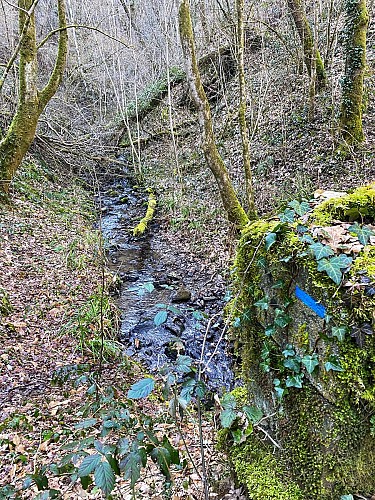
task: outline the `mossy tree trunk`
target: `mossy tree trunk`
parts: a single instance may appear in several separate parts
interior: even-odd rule
[[[346,10],[347,16],[345,32],[346,51],[345,74],[343,82],[343,88],[340,119],[340,131],[343,138],[347,144],[353,144],[362,142],[364,138],[362,119],[364,74],[366,66],[366,40],[369,17],[366,4],[366,0],[346,0]]]
[[[202,130],[203,138],[202,145],[206,161],[213,174],[218,185],[223,204],[228,216],[228,219],[238,227],[243,227],[249,220],[237,197],[222,158],[219,153],[216,145],[214,133],[210,106],[203,87],[196,56],[194,35],[192,25],[189,0],[182,0],[179,10],[179,23],[181,43],[185,59],[187,77],[193,99],[197,107],[200,125]]]
[[[46,86],[40,91],[37,86],[38,72],[38,65],[37,61],[38,49],[36,37],[36,30],[35,13],[32,0],[18,0],[19,12],[19,33],[25,33],[20,42],[19,63],[19,97],[16,111],[9,128],[0,144],[0,192],[7,193],[12,179],[34,139],[38,121],[41,114],[50,100],[56,92],[61,82],[66,63],[68,39],[66,27],[66,19],[65,0],[58,0],[59,33],[58,49],[54,68]]]
[[[287,0],[288,7],[292,16],[298,32],[303,48],[305,65],[310,78],[314,76],[313,72],[315,69],[316,75],[316,82],[317,90],[322,89],[326,83],[326,73],[323,61],[319,51],[315,45],[311,27],[306,15],[303,4],[303,0]]]
[[[248,206],[248,215],[250,219],[256,219],[257,217],[256,209],[255,205],[251,166],[250,146],[249,133],[246,118],[246,112],[247,106],[246,97],[246,85],[244,67],[244,0],[236,0],[237,22],[237,46],[238,68],[240,91],[239,120],[241,134],[243,154],[243,161],[245,177],[247,202]]]

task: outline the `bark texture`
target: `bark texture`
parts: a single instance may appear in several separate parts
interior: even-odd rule
[[[362,120],[364,75],[366,66],[366,41],[369,18],[368,12],[366,4],[366,0],[346,0],[346,13],[347,15],[345,33],[346,54],[345,73],[342,86],[343,89],[342,98],[340,120],[340,131],[343,138],[347,144],[361,143],[364,139]]]
[[[58,49],[54,68],[47,84],[40,92],[37,86],[38,69],[35,13],[32,8],[34,0],[19,0],[19,34],[23,34],[20,45],[19,78],[19,97],[16,112],[9,128],[0,144],[0,192],[7,193],[12,179],[34,139],[37,125],[40,116],[46,106],[57,90],[61,82],[66,63],[68,39],[67,30],[62,29],[59,33]],[[65,0],[58,0],[59,29],[66,26]]]
[[[313,34],[303,6],[303,0],[287,0],[289,10],[292,16],[298,32],[303,48],[305,65],[310,78],[313,76],[313,71],[316,70],[316,78],[317,90],[322,89],[326,83],[326,73],[323,61],[319,51],[315,46]]]
[[[236,195],[227,170],[217,148],[214,135],[210,105],[204,90],[198,66],[195,48],[195,44],[191,18],[189,0],[182,0],[179,10],[179,23],[181,43],[185,59],[187,78],[192,96],[198,110],[199,120],[203,136],[202,146],[207,164],[212,172],[218,185],[223,204],[228,216],[228,219],[238,227],[242,227],[248,223],[248,218]]]

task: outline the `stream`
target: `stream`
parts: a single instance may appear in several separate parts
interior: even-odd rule
[[[132,230],[146,212],[147,194],[133,186],[130,180],[123,178],[107,186],[101,196],[102,214],[102,231],[106,242],[109,267],[119,278],[121,284],[118,290],[117,304],[121,312],[120,340],[125,347],[126,354],[145,365],[153,374],[180,354],[187,355],[196,360],[200,361],[203,342],[205,347],[202,359],[205,365],[204,379],[210,390],[217,392],[227,391],[233,388],[234,379],[231,367],[231,356],[227,352],[228,342],[224,339],[217,345],[224,327],[222,315],[225,291],[225,280],[219,275],[208,276],[198,268],[200,264],[199,260],[185,252],[179,252],[180,244],[175,247],[156,220],[151,223],[144,236],[135,238],[132,234]]]

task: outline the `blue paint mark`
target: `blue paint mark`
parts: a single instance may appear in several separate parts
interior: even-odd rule
[[[314,299],[301,289],[297,286],[296,287],[295,294],[298,299],[299,299],[313,311],[319,316],[319,317],[324,319],[326,314],[326,310],[324,306],[321,304],[317,303]]]

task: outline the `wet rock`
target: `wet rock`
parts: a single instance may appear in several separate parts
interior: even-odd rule
[[[191,300],[191,291],[184,287],[180,287],[173,295],[171,299],[172,303],[180,303],[187,302]]]

